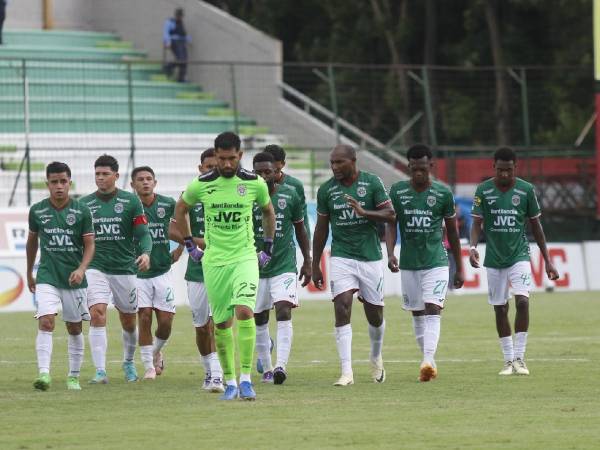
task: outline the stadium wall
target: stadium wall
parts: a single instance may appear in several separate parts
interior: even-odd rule
[[[53,2],[54,22],[54,28],[61,29],[92,30],[93,28],[92,4],[99,0],[56,0]],[[43,28],[43,19],[42,0],[9,0],[7,8],[7,16],[5,24],[6,29],[14,28],[35,29],[39,29]]]
[[[6,209],[0,209],[0,312],[23,311],[35,311],[35,297],[28,291],[26,283],[26,269],[25,246],[28,232],[27,209]],[[591,241],[578,244],[564,243],[548,243],[550,257],[561,275],[560,279],[554,282],[547,280],[542,259],[536,245],[531,243],[531,258],[533,291],[550,290],[569,291],[600,290],[600,281],[597,275],[597,268],[600,264],[600,241]],[[469,247],[464,247],[462,256],[465,269],[465,287],[454,292],[458,295],[467,294],[483,294],[487,292],[487,283],[485,270],[473,269],[468,262]],[[185,254],[180,261],[173,266],[175,285],[175,304],[187,304],[187,296],[184,277],[187,262]],[[400,274],[392,274],[386,269],[385,273],[384,290],[385,297],[401,297],[402,293],[400,278]],[[299,297],[303,300],[326,300],[331,298],[328,289],[321,291],[310,285],[305,288],[299,287]],[[329,287],[329,247],[326,247],[321,263],[326,284]],[[485,254],[485,244],[478,247],[483,258]],[[299,250],[297,259],[300,263],[302,259]],[[382,244],[382,253],[386,254],[385,248]]]

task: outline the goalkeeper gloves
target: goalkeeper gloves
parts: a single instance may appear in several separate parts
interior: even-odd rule
[[[264,238],[263,250],[257,254],[258,257],[259,267],[262,268],[272,259],[273,238]]]
[[[205,252],[198,247],[190,236],[184,238],[184,244],[190,258],[195,262],[200,262]]]

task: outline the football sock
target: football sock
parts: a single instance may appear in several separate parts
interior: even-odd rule
[[[507,337],[503,337],[499,338],[500,342],[500,345],[504,356],[504,360],[507,361],[513,361],[515,356],[514,353],[512,336],[505,336]]]
[[[236,385],[235,378],[236,380],[234,349],[233,329],[230,327],[225,329],[215,328],[215,341],[220,363],[223,370],[224,378],[228,384],[232,384]]]
[[[256,341],[256,327],[254,319],[237,320],[238,332],[238,344],[239,352],[240,370],[241,376],[245,374],[249,375],[251,372]]]
[[[514,338],[514,355],[515,359],[524,359],[526,348],[528,332],[516,332]]]
[[[145,369],[146,370],[153,368],[153,346],[151,345],[147,345],[145,346],[140,346],[140,351],[141,359]]]
[[[351,343],[352,345],[352,331],[351,324],[348,324],[341,327],[336,327],[335,330],[336,342],[337,348],[341,363],[341,368],[342,374],[351,374],[352,372]]]
[[[425,316],[421,315],[422,316],[412,316],[413,323],[413,327],[416,341],[421,352],[423,354],[424,344],[425,318]]]
[[[155,354],[161,351],[164,346],[166,345],[167,341],[166,339],[162,339],[155,336],[154,338],[153,347],[153,353]]]
[[[106,363],[107,342],[106,327],[96,327],[90,326],[88,338],[92,356],[92,359],[97,371],[105,371]]]
[[[124,362],[129,362],[133,361],[134,356],[137,343],[137,328],[131,332],[122,329],[122,337],[124,354],[123,358]]]
[[[68,347],[69,369],[69,376],[73,376],[78,377],[80,374],[80,370],[83,362],[84,354],[84,337],[82,333],[75,335],[68,335]]]
[[[293,328],[291,319],[284,321],[277,321],[277,362],[275,366],[285,368],[288,362],[291,349],[292,340],[293,336]]]
[[[370,359],[374,360],[378,359],[381,355],[384,335],[385,329],[385,319],[379,327],[375,327],[369,324],[368,327],[371,346]]]
[[[207,375],[212,377],[212,375],[210,363],[210,355],[200,355],[200,358],[204,368]]]
[[[256,327],[256,348],[257,356],[260,360],[262,364],[263,368],[265,372],[273,370],[271,357],[270,350],[270,339],[269,328],[268,324],[258,325]],[[278,346],[279,348],[279,341]]]
[[[433,364],[440,335],[441,315],[425,315],[425,327],[423,339],[423,345],[424,361]]]
[[[38,368],[40,373],[50,373],[50,364],[52,352],[53,344],[52,338],[53,334],[52,332],[38,330],[36,341],[36,349],[38,364]]]
[[[209,372],[211,376],[211,378],[223,378],[223,373],[219,360],[218,356],[216,352],[213,352],[207,356],[209,363]]]

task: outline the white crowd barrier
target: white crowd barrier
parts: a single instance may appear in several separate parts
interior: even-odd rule
[[[0,209],[0,312],[35,311],[35,298],[27,289],[25,246],[28,230],[27,209]],[[560,274],[560,279],[552,282],[547,279],[543,260],[535,243],[531,244],[531,260],[534,291],[542,291],[550,288],[559,291],[600,290],[600,278],[598,270],[600,266],[600,241],[589,241],[581,243],[548,243],[549,255]],[[461,295],[487,292],[487,282],[485,269],[473,269],[468,262],[468,247],[463,247],[462,258],[465,269],[465,284],[463,288],[453,292]],[[321,263],[326,287],[323,291],[318,290],[311,284],[303,288],[299,286],[299,299],[304,300],[330,299],[329,284],[329,248],[326,248]],[[186,268],[186,254],[173,267],[175,286],[175,300],[177,304],[187,304],[187,293],[184,275]],[[385,273],[384,292],[386,296],[402,296],[400,273],[394,274],[386,269]],[[483,262],[485,254],[485,244],[478,247]],[[298,263],[301,264],[303,258],[298,250]],[[382,244],[382,253],[386,257],[385,246]],[[396,248],[397,256],[400,248]]]

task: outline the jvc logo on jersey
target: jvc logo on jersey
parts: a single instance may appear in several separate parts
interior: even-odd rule
[[[214,216],[214,221],[217,222],[240,222],[241,220],[241,212],[225,212],[221,211],[218,215]]]
[[[98,229],[96,229],[96,235],[111,234],[116,235],[120,234],[120,225],[118,224],[100,224]]]
[[[516,221],[514,216],[497,216],[494,218],[493,225],[496,226],[507,226],[512,227],[516,226]]]
[[[349,220],[358,219],[358,215],[357,215],[355,210],[353,209],[345,209],[341,211],[340,219],[345,220]]]
[[[73,244],[70,237],[66,235],[50,235],[51,239],[48,243],[49,246],[56,246],[60,247],[65,246],[72,246]]]
[[[164,239],[165,238],[164,233],[164,229],[162,228],[150,228],[150,231],[149,229],[152,238],[155,239],[162,238]]]
[[[431,219],[430,217],[420,216],[412,216],[405,226],[410,227],[430,227],[431,225]]]

